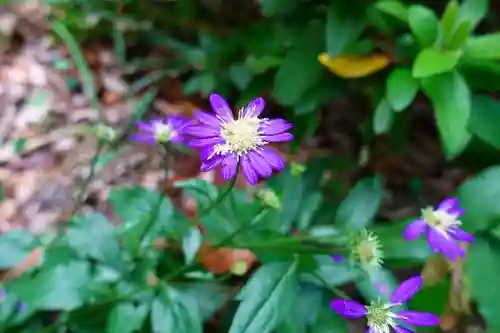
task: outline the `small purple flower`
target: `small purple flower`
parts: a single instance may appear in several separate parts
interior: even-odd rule
[[[408,241],[414,241],[426,232],[428,243],[433,252],[441,252],[448,259],[453,262],[459,257],[465,256],[465,250],[457,243],[461,241],[470,243],[473,239],[472,235],[464,231],[460,228],[461,222],[458,218],[465,212],[460,208],[458,200],[454,198],[447,198],[441,202],[436,210],[431,207],[426,208],[422,210],[422,217],[409,224],[404,233],[404,238]]]
[[[272,149],[265,146],[269,143],[290,141],[294,138],[288,131],[293,125],[283,119],[276,119],[258,118],[264,108],[265,103],[263,98],[257,98],[252,101],[244,108],[239,110],[237,119],[235,119],[231,110],[226,101],[220,96],[216,94],[210,94],[210,103],[216,115],[199,111],[194,113],[197,122],[186,128],[186,133],[194,137],[189,143],[190,147],[199,149],[202,162],[201,171],[205,172],[221,166],[221,174],[223,179],[228,180],[235,177],[239,165],[241,168],[244,176],[252,186],[257,183],[259,178],[267,178],[275,171],[280,171],[286,166],[282,157]]]
[[[183,128],[189,123],[189,119],[187,117],[170,115],[168,118],[155,118],[150,121],[139,121],[135,124],[140,133],[130,135],[130,138],[136,141],[143,141],[152,144],[172,142],[173,143],[178,143],[183,142],[184,138]]]
[[[413,331],[401,325],[405,324],[411,326],[434,326],[439,324],[440,318],[434,314],[407,310],[399,310],[393,308],[403,305],[421,289],[423,282],[422,276],[414,276],[401,283],[392,294],[388,304],[380,300],[373,301],[367,306],[361,304],[355,301],[342,299],[336,299],[331,302],[331,307],[334,311],[347,318],[354,319],[366,316],[368,329],[366,333],[389,333],[392,331],[399,333],[413,333]]]
[[[339,254],[334,254],[331,256],[334,261],[339,263],[344,261],[344,258]]]

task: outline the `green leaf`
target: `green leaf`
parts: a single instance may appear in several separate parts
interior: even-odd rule
[[[394,275],[390,271],[380,267],[372,267],[364,273],[368,274],[363,278],[357,280],[356,283],[357,288],[363,297],[368,301],[379,299],[379,298],[383,300],[388,301],[392,293],[396,288],[398,284],[396,279]]]
[[[381,243],[384,254],[384,258],[387,260],[399,260],[403,262],[408,262],[410,266],[416,262],[424,262],[432,253],[425,238],[425,237],[412,242],[406,242],[402,236],[405,228],[416,219],[412,219],[408,221],[393,223],[389,226],[379,226],[369,229],[377,235]]]
[[[290,13],[296,8],[300,1],[301,0],[258,0],[261,7],[261,12],[264,17],[269,17],[277,15],[281,15]]]
[[[254,332],[267,333],[272,332],[285,318],[294,303],[299,291],[299,286],[296,272],[297,268],[297,263],[271,263],[263,266],[253,275],[245,286],[241,295],[243,299],[237,310],[230,328],[229,333],[256,333]]]
[[[351,190],[348,195],[339,206],[335,216],[334,223],[339,227],[347,230],[354,231],[364,228],[370,223],[376,214],[381,204],[383,193],[382,183],[380,177],[376,176],[377,177],[361,179]]]
[[[74,219],[71,223],[66,233],[69,246],[75,250],[82,258],[89,257],[104,263],[119,270],[123,267],[123,262],[117,238],[115,234],[115,227],[106,217],[101,214],[94,213],[90,213]]]
[[[331,286],[339,286],[350,282],[356,278],[357,273],[349,263],[345,259],[341,262],[337,262],[328,255],[318,255],[314,257],[317,263],[317,266],[315,272],[316,276],[313,274],[306,273],[301,276],[302,281],[314,284],[323,288],[325,281]],[[321,277],[319,280],[317,276]]]
[[[453,35],[458,24],[459,16],[459,8],[457,0],[452,0],[448,2],[448,3],[442,16],[441,21],[441,32],[442,38],[445,42],[451,39]]]
[[[243,90],[246,89],[253,78],[253,75],[250,69],[244,64],[234,64],[236,65],[232,65],[229,69],[229,75],[233,83],[239,90]]]
[[[22,290],[22,299],[40,310],[57,310],[70,311],[80,307],[85,302],[89,295],[87,288],[91,281],[89,262],[77,261],[72,261],[65,264],[57,265],[53,267],[45,267],[28,283],[26,283],[26,289]]]
[[[303,230],[309,227],[313,223],[313,219],[316,213],[319,209],[323,200],[323,196],[320,191],[316,191],[307,195],[304,199],[302,203],[300,211],[298,212],[297,221],[297,226],[298,230]]]
[[[386,97],[381,99],[374,112],[373,126],[373,130],[375,134],[379,135],[388,132],[391,128],[393,123],[394,113]]]
[[[421,83],[424,91],[431,101],[433,105],[438,131],[439,131],[445,154],[448,159],[456,158],[466,147],[471,136],[467,129],[467,125],[470,115],[471,103],[470,90],[463,78],[457,73],[447,73],[438,76],[434,76],[423,80]]]
[[[466,43],[471,31],[471,22],[469,21],[463,21],[458,27],[455,32],[452,36],[449,41],[446,42],[445,47],[446,48],[451,50],[455,50],[460,48]]]
[[[470,244],[465,265],[465,270],[470,289],[471,294],[478,304],[478,309],[482,316],[486,321],[486,330],[492,333],[496,333],[500,332],[500,317],[497,312],[500,307],[500,289],[494,287],[500,279],[500,242],[490,237],[477,237],[475,241]]]
[[[432,46],[436,40],[438,35],[438,19],[435,13],[430,9],[421,5],[411,5],[408,10],[408,19],[410,28],[413,34],[419,42],[423,48]]]
[[[435,285],[431,286],[426,286],[419,291],[409,302],[409,307],[413,310],[421,311],[422,312],[433,313],[438,315],[443,314],[446,309],[450,295],[450,291],[451,287],[450,279],[446,278]]]
[[[151,310],[151,324],[153,332],[198,333],[202,333],[202,324],[200,315],[196,305],[191,298],[187,297],[181,292],[174,288],[168,286],[164,286],[160,293],[153,302]]]
[[[349,331],[347,322],[344,318],[337,314],[329,308],[324,308],[320,313],[317,319],[316,323],[313,324],[311,328],[310,333],[333,333],[331,332],[340,333],[348,333]]]
[[[489,34],[483,35],[476,37],[470,37],[467,42],[464,49],[464,57],[468,59],[500,59],[500,32],[497,32]]]
[[[187,179],[189,180],[178,181],[174,183],[174,187],[178,188],[182,188],[186,196],[194,198],[197,201],[198,209],[203,210],[209,207],[216,200],[218,195],[218,191],[217,187],[213,184],[201,179]]]
[[[375,6],[377,9],[390,15],[406,23],[408,22],[408,9],[405,4],[399,1],[395,0],[384,0],[376,3]]]
[[[469,122],[469,131],[485,142],[489,143],[496,148],[500,150],[500,135],[498,135],[498,129],[500,126],[500,102],[486,95],[474,95],[472,99],[472,110]]]
[[[387,99],[390,105],[394,111],[401,111],[408,107],[412,102],[416,96],[419,88],[419,85],[417,80],[413,78],[411,70],[404,68],[396,68],[389,76],[386,83],[386,92]]]
[[[348,44],[354,42],[361,34],[365,25],[365,5],[358,1],[350,2],[337,1],[332,3],[327,11],[326,34],[326,46],[329,57],[335,57],[339,55]]]
[[[205,73],[201,72],[203,73],[196,74],[191,77],[184,83],[183,88],[183,92],[187,95],[191,95],[195,94],[199,92],[205,97],[209,94],[216,88],[217,84],[216,78],[213,73]]]
[[[148,312],[148,308],[146,305],[142,305],[136,306],[132,303],[119,303],[113,308],[108,317],[106,333],[132,333],[139,330],[142,326],[146,316]]]
[[[170,201],[162,195],[156,191],[143,188],[130,186],[117,189],[111,192],[109,197],[109,201],[115,213],[122,221],[120,228],[120,234],[125,247],[134,254],[141,246],[141,238],[143,235],[147,238],[143,240],[144,245],[151,244],[152,240],[161,234],[177,237],[186,226],[177,225],[174,218],[174,208]]]
[[[497,199],[500,195],[500,166],[495,166],[484,170],[476,176],[470,178],[458,188],[458,195],[461,205],[465,212],[461,219],[463,227],[466,231],[473,232],[486,229],[495,221],[500,220],[500,206]]]
[[[191,227],[182,238],[182,248],[184,253],[185,259],[186,264],[193,262],[200,247],[203,239],[200,230],[196,227]]]
[[[9,269],[19,264],[27,258],[36,245],[36,241],[34,236],[23,230],[13,230],[5,233],[0,236],[0,270]]]
[[[421,51],[417,56],[414,62],[412,71],[413,77],[418,78],[424,78],[443,73],[451,71],[457,65],[461,55],[461,53],[457,51],[441,51],[429,48]]]
[[[471,24],[470,28],[473,30],[487,14],[489,5],[489,0],[466,0],[462,2],[459,10],[460,14],[460,18],[465,21],[469,21]]]
[[[322,26],[317,22],[313,21],[299,34],[292,47],[287,54],[276,74],[274,82],[273,97],[280,103],[287,106],[291,106],[299,102],[302,96],[307,90],[318,82],[323,73],[323,68],[317,58],[319,53],[323,51],[323,36]]]
[[[205,320],[211,317],[230,297],[233,290],[231,287],[210,282],[193,282],[191,283],[185,283],[175,284],[175,288],[183,293],[185,296],[195,300],[198,306],[202,319]]]

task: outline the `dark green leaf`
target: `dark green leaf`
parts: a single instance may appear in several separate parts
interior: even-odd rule
[[[293,46],[288,52],[275,77],[274,85],[273,96],[277,101],[284,105],[290,106],[296,104],[307,90],[318,82],[323,72],[323,68],[317,58],[319,53],[323,52],[323,39],[322,26],[314,21],[304,28],[295,41]]]
[[[372,222],[372,220],[376,214],[382,201],[383,191],[381,179],[377,176],[372,178],[366,178],[358,182],[349,193],[348,195],[340,205],[335,215],[334,223],[340,228],[352,231],[355,231],[365,227]]]
[[[195,94],[199,92],[204,96],[206,96],[210,93],[216,88],[217,84],[216,78],[214,74],[210,73],[202,73],[194,75],[185,82],[183,88],[183,92],[187,95],[191,95]]]
[[[500,219],[500,206],[497,199],[500,195],[500,166],[495,166],[484,170],[477,175],[468,179],[458,190],[458,195],[462,207],[465,211],[465,215],[460,219],[463,223],[463,227],[466,231],[473,232],[486,229],[496,220]]]
[[[311,327],[310,333],[331,333],[332,331],[336,333],[349,333],[347,322],[348,323],[345,319],[330,309],[325,307],[320,313],[316,322]]]
[[[254,332],[267,333],[272,332],[286,317],[296,298],[299,290],[299,286],[296,273],[297,263],[273,263],[262,266],[250,279],[241,294],[242,300],[235,314],[229,333],[256,333]]]
[[[451,71],[458,63],[461,53],[457,51],[442,51],[430,48],[421,51],[417,56],[413,64],[413,68],[412,73],[413,77],[418,78],[424,78],[447,72]]]
[[[302,230],[308,228],[313,222],[314,216],[320,207],[323,200],[323,195],[318,191],[308,194],[304,199],[302,203],[301,208],[298,214],[297,221],[297,229]]]
[[[395,111],[402,111],[410,105],[414,99],[418,91],[419,87],[418,81],[413,78],[411,70],[403,68],[397,68],[390,74],[387,80],[386,84],[387,98],[389,103],[394,110]]]
[[[408,9],[405,4],[397,0],[384,0],[376,3],[376,8],[381,11],[386,13],[406,23],[408,22]]]
[[[500,135],[498,135],[498,129],[500,125],[500,102],[488,96],[482,95],[475,95],[472,99],[472,110],[469,122],[469,126],[470,132],[482,140],[490,144],[500,150]]]
[[[352,281],[357,275],[357,273],[346,259],[341,262],[336,262],[330,255],[319,255],[315,257],[317,264],[315,272],[320,278],[312,274],[305,273],[301,278],[304,281],[320,286],[324,286],[324,282],[326,282],[332,286],[338,286]]]
[[[106,333],[130,333],[134,332],[138,330],[142,327],[143,323],[148,312],[148,309],[146,305],[135,306],[133,303],[118,303],[113,309],[110,313],[108,318],[107,325]]]
[[[74,219],[71,223],[67,231],[67,237],[69,245],[72,248],[83,258],[88,257],[95,259],[119,270],[123,267],[123,260],[121,255],[117,237],[115,233],[115,227],[109,222],[105,216],[95,213],[90,213]]]
[[[229,69],[229,73],[231,80],[233,83],[239,90],[243,90],[247,88],[253,77],[253,75],[249,68],[243,64],[238,64],[231,66]]]
[[[408,10],[408,19],[409,25],[413,34],[419,42],[423,48],[432,46],[436,40],[438,35],[438,19],[435,13],[430,9],[421,5],[411,5]]]
[[[165,286],[153,302],[151,312],[151,323],[153,332],[199,333],[202,333],[201,318],[198,309],[192,299],[187,297],[180,291],[168,286]]]
[[[232,291],[231,287],[210,282],[194,282],[188,283],[175,284],[175,288],[183,293],[187,297],[189,297],[194,300],[198,306],[202,319],[206,320],[212,316],[230,297]]]
[[[449,159],[456,157],[465,149],[472,135],[466,130],[470,115],[471,103],[470,90],[463,78],[457,73],[447,73],[422,80],[421,84],[426,94],[432,102],[437,125],[446,156]]]
[[[394,117],[394,113],[386,97],[381,99],[374,112],[373,125],[373,130],[375,134],[379,135],[387,132],[391,129],[393,122]]]
[[[359,1],[349,2],[337,1],[332,4],[327,11],[326,36],[326,46],[329,57],[336,57],[343,51],[344,47],[358,38],[362,32],[365,24],[365,5]]]
[[[291,12],[296,8],[300,1],[301,0],[259,0],[260,5],[261,7],[261,11],[263,16],[268,17],[278,15],[287,14]]]
[[[469,246],[467,258],[465,265],[465,270],[470,289],[470,293],[477,302],[479,311],[487,324],[486,330],[492,333],[496,333],[500,332],[500,317],[497,312],[500,306],[500,289],[492,287],[496,285],[500,279],[500,242],[489,237],[485,238],[479,237]]]
[[[19,264],[27,258],[36,245],[35,237],[24,230],[12,230],[14,231],[9,231],[0,236],[0,269],[9,269]]]
[[[202,235],[200,231],[197,227],[190,227],[182,239],[182,246],[185,258],[186,264],[190,263],[194,260],[197,253],[202,243]]]

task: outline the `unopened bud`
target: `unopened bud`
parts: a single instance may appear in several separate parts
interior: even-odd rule
[[[273,190],[269,189],[262,189],[257,193],[257,197],[262,200],[262,201],[266,206],[277,209],[281,208],[281,202],[279,198]]]
[[[99,139],[105,141],[110,142],[116,139],[116,131],[111,127],[104,124],[97,124],[95,128],[96,134]]]

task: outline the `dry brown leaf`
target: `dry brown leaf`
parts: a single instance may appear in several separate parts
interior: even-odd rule
[[[237,249],[225,247],[217,248],[212,248],[209,244],[204,244],[200,249],[198,255],[199,259],[207,270],[215,274],[222,274],[227,273],[243,262],[246,264],[246,272],[252,267],[256,260],[256,258],[254,254],[248,250],[244,249]]]

